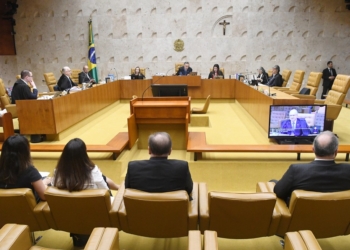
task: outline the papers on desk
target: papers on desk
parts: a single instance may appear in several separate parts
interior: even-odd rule
[[[80,87],[75,86],[71,88],[70,87],[69,93],[71,93],[78,92],[82,90]]]
[[[46,178],[50,173],[51,172],[43,172],[39,171],[39,172],[42,177],[42,178]]]
[[[0,111],[0,117],[2,117],[6,112],[7,114],[7,110],[5,109],[1,110]]]
[[[51,99],[55,96],[53,95],[44,95],[39,97],[38,96],[37,100],[44,100]]]

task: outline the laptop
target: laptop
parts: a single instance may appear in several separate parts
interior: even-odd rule
[[[214,77],[214,79],[223,79],[223,76],[219,76],[221,75]]]
[[[189,73],[189,75],[193,76],[197,76],[197,72],[193,72]]]

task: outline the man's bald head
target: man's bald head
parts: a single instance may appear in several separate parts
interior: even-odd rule
[[[316,156],[316,157],[323,158],[335,158],[338,148],[338,143],[339,145],[338,139],[332,132],[328,131],[324,131],[317,136],[316,137],[313,144],[313,149]]]
[[[169,134],[165,132],[156,132],[158,133],[151,134],[149,137],[148,142],[150,154],[154,155],[155,156],[167,156],[171,153],[172,143],[171,139]]]

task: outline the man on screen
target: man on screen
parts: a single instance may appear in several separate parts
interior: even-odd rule
[[[282,134],[287,134],[293,136],[307,136],[310,134],[310,130],[304,118],[298,118],[298,112],[296,109],[292,109],[289,113],[289,119],[282,121],[281,128],[281,130],[280,130]]]

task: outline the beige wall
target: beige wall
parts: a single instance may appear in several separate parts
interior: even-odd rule
[[[344,0],[265,0],[260,1],[234,0],[223,1],[211,0],[185,0],[171,1],[158,0],[142,1],[136,0],[100,1],[92,0],[32,1],[18,0],[19,6],[16,17],[16,39],[17,57],[0,57],[0,75],[8,86],[12,86],[15,79],[14,75],[27,68],[32,70],[37,84],[40,90],[47,90],[42,81],[44,72],[53,72],[58,79],[60,69],[65,65],[80,69],[87,61],[88,39],[88,19],[92,16],[99,75],[102,79],[109,73],[114,73],[113,67],[117,69],[120,78],[131,73],[129,68],[137,66],[148,68],[146,75],[148,79],[157,72],[170,73],[176,62],[189,61],[193,69],[206,78],[214,62],[225,68],[226,76],[237,72],[254,71],[261,66],[267,69],[278,63],[282,70],[287,68],[291,70],[302,69],[306,71],[306,78],[310,71],[320,71],[325,68],[327,60],[333,60],[337,73],[350,74],[350,11],[346,10]],[[184,51],[176,52],[173,48],[175,39],[181,39],[185,42]],[[225,37],[220,23],[224,20],[231,23],[227,27]]]

